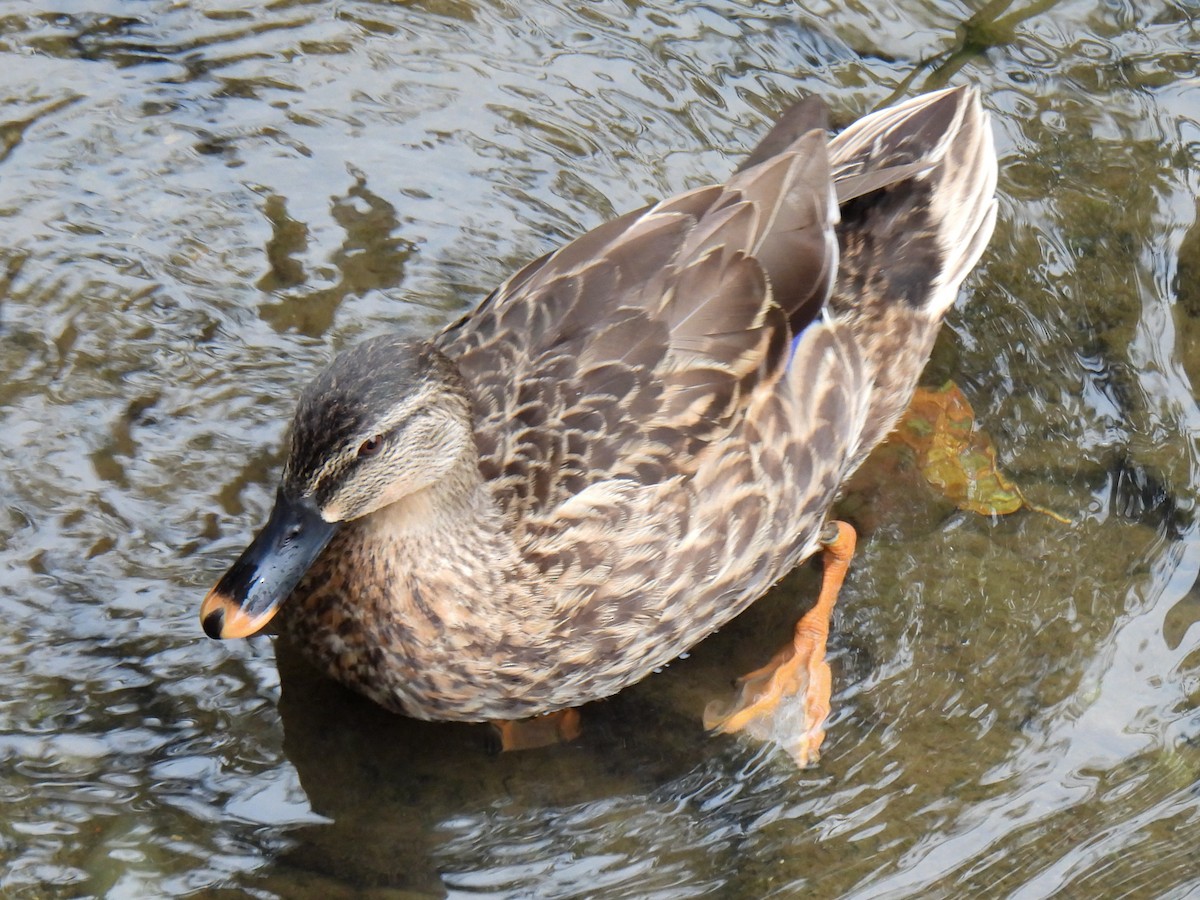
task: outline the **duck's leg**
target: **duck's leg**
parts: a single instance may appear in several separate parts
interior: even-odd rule
[[[577,708],[569,708],[548,714],[519,720],[494,720],[489,723],[497,734],[501,751],[533,749],[573,741],[581,735],[580,715]]]
[[[723,734],[744,730],[758,739],[777,741],[802,767],[816,761],[824,735],[823,724],[830,710],[831,676],[825,653],[831,615],[855,547],[857,533],[846,522],[831,521],[822,535],[824,575],[817,603],[797,623],[793,641],[781,649],[767,665],[739,679],[739,693],[728,710],[715,709],[720,703],[710,704],[704,715],[706,728]],[[804,702],[782,703],[791,697]]]

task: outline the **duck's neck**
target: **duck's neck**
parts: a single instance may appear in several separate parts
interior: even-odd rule
[[[302,584],[283,624],[291,641],[331,675],[391,709],[426,718],[454,717],[476,721],[487,717],[486,710],[516,689],[495,677],[496,658],[538,659],[540,631],[528,621],[544,622],[547,615],[486,485],[472,459],[469,467],[456,465],[439,483],[349,523],[334,538],[320,564]]]
[[[371,595],[374,587],[383,586],[382,605],[373,612],[359,609],[355,614],[396,623],[392,633],[430,652],[439,647],[452,657],[459,642],[479,640],[468,625],[471,615],[496,624],[489,641],[516,639],[508,632],[521,629],[510,613],[514,608],[531,611],[542,606],[532,578],[473,459],[435,485],[392,504],[354,523],[359,533],[349,536],[358,563],[346,587],[353,598]]]

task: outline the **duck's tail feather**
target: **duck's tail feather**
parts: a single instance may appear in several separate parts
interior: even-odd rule
[[[960,87],[922,95],[869,115],[851,125],[829,143],[842,215],[839,231],[843,254],[844,289],[834,299],[835,312],[848,312],[857,305],[903,301],[937,321],[954,302],[960,284],[979,259],[995,225],[997,164],[989,121],[973,88]]]
[[[907,405],[946,311],[955,301],[961,283],[979,259],[995,225],[997,165],[988,118],[974,89],[960,88],[919,96],[862,118],[830,141],[830,153],[841,206],[841,221],[837,228],[841,263],[827,311],[832,319],[845,325],[873,370],[870,407],[854,464],[889,432]]]

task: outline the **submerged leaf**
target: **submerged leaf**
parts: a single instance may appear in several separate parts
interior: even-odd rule
[[[936,390],[918,388],[909,407],[889,440],[909,448],[914,455],[916,464],[927,481],[960,508],[984,515],[1001,515],[1013,512],[1024,506],[1066,523],[1062,516],[1027,502],[1018,488],[999,471],[994,447],[988,436],[975,428],[973,409],[958,387],[950,382]]]

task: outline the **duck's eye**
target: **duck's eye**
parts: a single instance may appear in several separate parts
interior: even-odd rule
[[[373,456],[379,452],[383,445],[383,440],[382,436],[377,435],[369,438],[362,443],[357,452],[358,458],[365,458]]]

